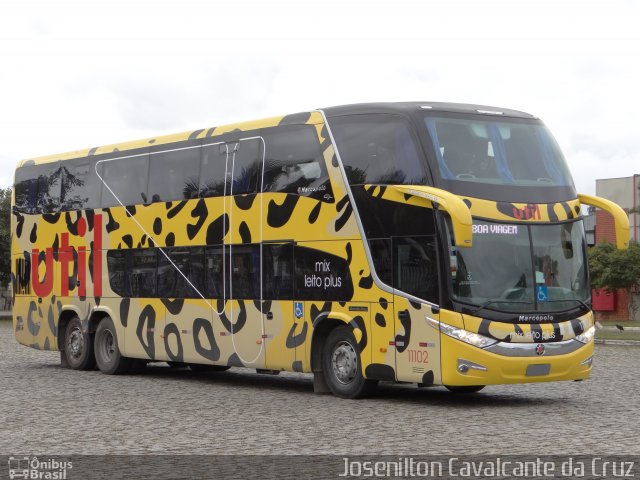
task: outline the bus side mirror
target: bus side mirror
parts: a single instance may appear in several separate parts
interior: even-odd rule
[[[395,185],[394,187],[406,195],[411,195],[429,200],[434,208],[439,208],[445,211],[450,215],[453,228],[455,247],[468,248],[472,246],[472,216],[469,208],[458,196],[447,191],[432,187],[422,186],[411,186]]]
[[[616,238],[616,247],[619,249],[626,249],[629,247],[630,235],[630,223],[626,212],[619,206],[615,203],[606,199],[600,197],[583,194],[578,194],[578,198],[581,203],[599,208],[606,211],[611,214],[614,219]]]

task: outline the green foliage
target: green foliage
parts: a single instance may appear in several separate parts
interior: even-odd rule
[[[10,279],[10,255],[11,221],[11,188],[0,188],[0,287],[6,287]]]
[[[632,241],[628,249],[624,250],[619,250],[613,245],[609,243],[602,243],[594,247],[589,250],[589,268],[591,283],[593,287],[598,289],[603,288],[608,290],[623,289],[629,289],[635,285],[640,283],[640,244]]]
[[[589,249],[589,270],[592,287],[598,289],[604,288],[609,291],[620,289],[630,290],[636,285],[640,285],[640,244],[632,240],[628,249],[624,250],[619,250],[613,245],[609,243],[602,243]],[[639,306],[637,300],[633,294],[628,296],[628,307],[630,318],[634,319]]]

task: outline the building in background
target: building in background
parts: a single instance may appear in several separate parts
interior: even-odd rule
[[[602,179],[596,179],[596,195],[615,202],[628,212],[632,210],[636,213],[629,213],[629,218],[631,230],[631,240],[640,241],[640,213],[638,213],[640,201],[640,173],[629,177]],[[628,320],[628,293],[625,289],[609,293],[603,290],[599,291],[593,290],[593,308],[599,320]],[[615,243],[615,232],[613,216],[602,210],[596,210],[595,215],[595,243],[607,242]],[[592,223],[585,216],[585,231],[593,228]],[[640,293],[636,291],[631,294]]]

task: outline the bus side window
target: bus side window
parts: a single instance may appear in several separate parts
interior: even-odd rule
[[[295,294],[296,300],[339,301],[348,301],[353,299],[354,287],[349,264],[346,258],[325,251],[296,244],[294,248]]]
[[[202,164],[200,172],[199,193],[199,197],[206,197],[223,196],[225,191],[225,177],[227,162],[227,148],[225,144],[216,144],[212,145],[206,145],[202,147]]]
[[[149,154],[142,154],[142,155],[119,159],[107,160],[99,163],[98,169],[105,184],[102,189],[102,197],[101,204],[102,208],[122,205],[126,206],[143,203],[148,203],[147,191],[148,169]]]
[[[38,188],[37,195],[37,213],[50,213],[59,211],[60,207],[61,180],[62,172],[59,162],[48,164],[44,164],[36,167],[37,175],[37,184]]]
[[[233,245],[231,253],[231,298],[236,299],[251,299],[260,298],[260,289],[259,276],[260,266],[259,262],[260,258],[259,245]]]
[[[15,206],[18,211],[29,213],[36,213],[38,183],[36,173],[36,167],[23,167],[16,170],[15,181]]]
[[[149,249],[132,250],[131,274],[130,275],[132,297],[144,298],[145,297],[156,297],[157,257],[157,249],[153,248],[147,248]]]
[[[421,159],[417,145],[410,124],[403,117],[396,115],[368,114],[364,115],[340,116],[331,118],[330,123],[348,180],[350,185],[373,184],[413,184],[422,185],[427,184],[426,166]]]
[[[233,171],[232,185],[227,187],[227,195],[249,194],[257,192],[258,182],[262,172],[262,140],[257,138],[239,142],[234,156],[233,166],[230,157],[228,165],[229,172]]]
[[[85,158],[81,160],[74,160],[62,163],[62,177],[61,210],[93,209],[98,207],[98,200],[100,196],[100,186],[98,180],[95,174],[95,162],[91,162]]]
[[[289,125],[262,130],[266,145],[263,192],[274,192],[295,193],[327,201],[333,201],[332,190],[315,127],[310,125]]]
[[[229,297],[229,292],[224,287],[223,279],[227,276],[229,267],[228,262],[228,253],[226,261],[223,257],[223,252],[229,248],[220,246],[206,247],[205,253],[206,293],[206,298],[224,299]],[[224,271],[226,268],[227,272]],[[228,278],[226,282],[228,283]]]
[[[148,190],[151,202],[168,201],[198,198],[199,182],[200,158],[201,151],[200,147],[192,147],[163,152],[151,153],[150,157]],[[165,150],[168,146],[162,146]]]
[[[435,304],[439,304],[439,290],[438,267],[435,236],[417,236],[413,237],[398,237],[393,239],[394,283],[394,288]]]
[[[122,297],[131,297],[130,278],[130,268],[131,250],[112,250],[107,252],[107,260],[109,281],[111,290],[116,294]]]
[[[392,286],[393,284],[393,268],[391,248],[391,239],[387,238],[388,239],[375,239],[369,240],[370,251],[376,273],[379,279],[387,285]]]
[[[164,250],[171,262],[167,259],[163,253],[159,253],[158,264],[158,296],[162,298],[201,298],[198,292],[204,295],[203,285],[204,281],[204,272],[203,267],[204,255],[204,251],[203,247],[177,247]]]
[[[263,245],[263,298],[271,300],[289,300],[293,299],[293,243],[284,243],[282,244],[267,244]]]

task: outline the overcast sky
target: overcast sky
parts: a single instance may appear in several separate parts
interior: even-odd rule
[[[468,102],[523,110],[543,118],[563,148],[579,191],[594,193],[595,179],[640,174],[640,2],[633,0],[566,1],[550,0],[334,1],[152,1],[118,0],[100,1],[4,1],[0,7],[0,186],[10,186],[17,160],[157,135],[347,103],[402,100]]]

